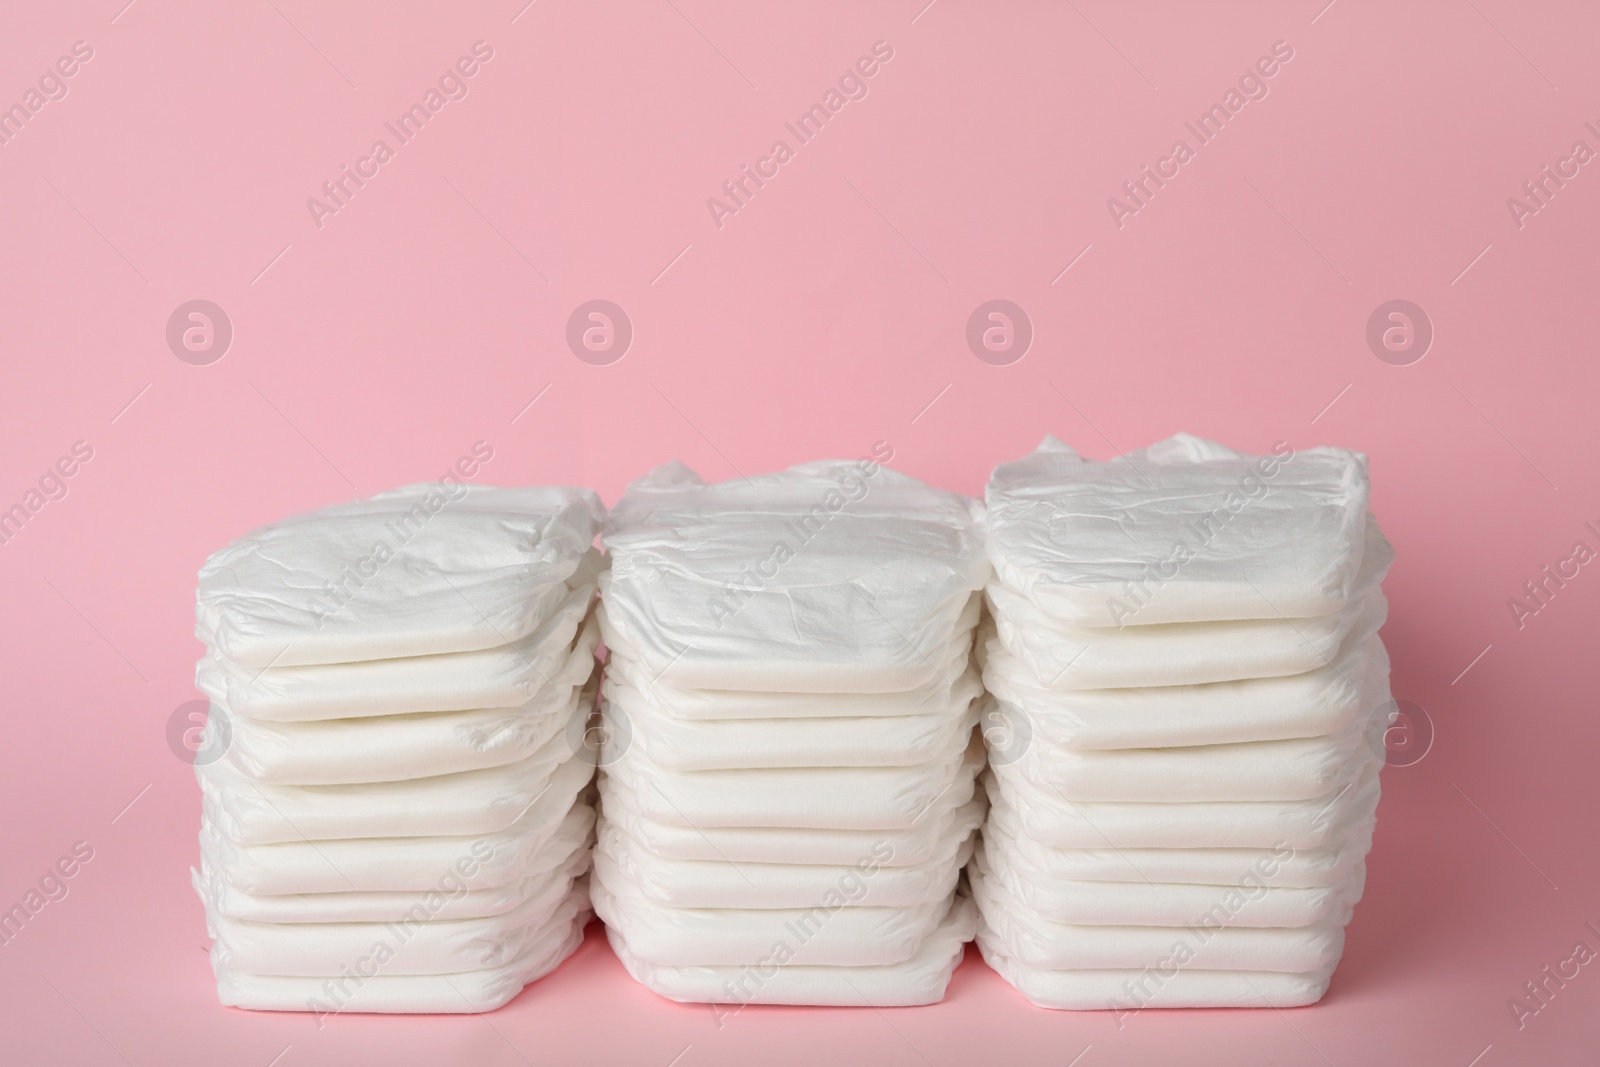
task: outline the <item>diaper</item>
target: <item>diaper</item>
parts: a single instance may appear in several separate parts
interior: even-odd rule
[[[1365,456],[1338,448],[1283,449],[1257,458],[1184,433],[1107,463],[1087,460],[1052,437],[1028,457],[996,467],[986,492],[990,521],[989,552],[1000,581],[1034,602],[1042,613],[1068,626],[1098,627],[1286,617],[1297,618],[1335,614],[1355,596],[1369,545],[1363,542],[1369,494]]]
[[[599,639],[598,627],[578,633],[593,600],[593,583],[570,590],[556,611],[535,632],[519,641],[482,650],[361,662],[292,667],[244,668],[208,653],[197,666],[196,687],[232,716],[278,721],[299,721],[521,706],[550,684],[572,657],[594,649]]]
[[[779,939],[762,958],[749,965],[666,966],[647,962],[633,954],[617,927],[607,927],[608,938],[622,965],[636,980],[658,994],[674,1001],[711,1003],[727,1013],[747,1004],[788,1004],[867,1007],[905,1006],[934,1003],[942,999],[954,969],[962,960],[965,944],[976,933],[977,913],[970,899],[958,897],[939,926],[922,940],[915,953],[904,961],[873,966],[823,966],[802,962],[800,947]]]
[[[597,495],[586,489],[546,488],[499,489],[465,484],[422,483],[300,516],[254,531],[212,555],[200,571],[197,598],[197,635],[230,662],[246,667],[323,664],[480,650],[518,640],[533,632],[566,593],[566,586],[598,530],[603,514]]]
[[[501,965],[468,972],[427,975],[388,975],[373,956],[358,957],[350,978],[257,975],[239,971],[213,959],[222,1005],[259,1010],[306,1011],[321,1015],[345,1012],[386,1013],[475,1013],[491,1011],[510,1001],[527,985],[553,971],[582,944],[584,927],[590,915],[586,888],[579,885],[555,912],[518,958]]]
[[[719,966],[744,968],[757,966],[781,939],[794,950],[793,963],[814,966],[859,967],[901,963],[911,958],[950,910],[948,900],[907,907],[848,906],[823,904],[820,897],[801,907],[778,909],[696,909],[664,907],[635,895],[626,884],[617,884],[615,892],[597,880],[590,886],[596,912],[612,929],[625,929],[629,952],[640,962],[667,967]]]
[[[707,485],[681,464],[667,464],[633,483],[607,519],[604,542],[612,554],[613,567],[602,580],[606,643],[674,687],[817,693],[905,691],[929,682],[950,639],[977,619],[972,597],[989,573],[982,545],[982,509],[975,502],[869,463],[822,462],[720,485]]]

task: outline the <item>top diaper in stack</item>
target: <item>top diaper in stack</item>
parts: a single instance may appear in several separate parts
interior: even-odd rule
[[[747,480],[709,486],[679,463],[662,467],[632,485],[609,517],[604,539],[613,567],[602,580],[601,624],[608,652],[603,700],[610,744],[602,758],[594,901],[617,953],[634,978],[665,997],[735,1010],[747,1004],[901,1005],[939,1001],[976,925],[975,908],[958,883],[984,809],[975,781],[983,751],[973,729],[981,684],[970,654],[987,568],[977,503],[865,462],[818,462]]]
[[[589,913],[587,881],[594,817],[590,794],[593,764],[580,753],[599,632],[591,613],[603,557],[591,547],[604,513],[588,490],[487,488],[440,482],[413,486],[266,526],[213,555],[199,573],[198,633],[207,646],[196,684],[212,701],[212,720],[231,724],[231,742],[222,758],[196,766],[203,793],[201,864],[193,879],[206,908],[212,962],[223,1004],[256,1009],[334,1012],[475,1012],[496,1008],[574,951]]]
[[[992,766],[985,780],[992,805],[971,877],[982,918],[978,940],[988,962],[1032,1001],[1046,1007],[1135,1011],[1147,1006],[1290,1006],[1321,998],[1342,950],[1344,927],[1361,892],[1373,827],[1382,752],[1368,729],[1388,703],[1388,661],[1377,633],[1387,611],[1379,586],[1393,553],[1370,516],[1364,456],[1331,447],[1248,456],[1184,434],[1110,463],[1089,461],[1050,438],[1031,456],[997,467],[987,491],[994,579],[987,590],[992,619],[982,635]]]

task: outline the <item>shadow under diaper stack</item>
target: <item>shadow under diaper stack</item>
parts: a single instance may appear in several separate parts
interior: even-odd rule
[[[632,485],[610,515],[604,540],[613,565],[602,581],[601,623],[608,654],[603,688],[607,745],[602,754],[594,903],[619,959],[638,982],[673,1000],[711,1003],[720,1018],[747,1004],[902,1005],[939,1001],[976,925],[975,908],[958,884],[985,807],[975,782],[983,754],[973,730],[981,684],[970,654],[987,569],[979,505],[865,461],[811,463],[776,474],[709,486],[680,464],[667,464]]]
[[[1323,996],[1342,951],[1344,927],[1360,894],[1373,830],[1389,698],[1387,657],[1377,633],[1388,608],[1379,587],[1393,554],[1369,514],[1365,457],[1332,447],[1249,456],[1181,434],[1110,463],[1087,461],[1051,438],[1029,457],[997,467],[987,490],[993,578],[983,645],[991,768],[984,779],[992,805],[970,876],[981,915],[978,942],[989,964],[1034,1003],[1054,1008],[1136,1011],[1144,1007],[1304,1005]]]
[[[591,546],[604,512],[589,490],[487,488],[440,482],[413,486],[264,527],[212,556],[200,572],[197,633],[208,646],[196,682],[212,703],[210,730],[229,738],[221,759],[195,761],[203,796],[200,867],[193,880],[205,906],[221,1002],[244,1008],[338,1012],[479,1012],[497,1007],[566,958],[580,942],[589,913],[587,878],[593,836],[592,761],[582,755],[599,631],[590,614],[603,558]]]

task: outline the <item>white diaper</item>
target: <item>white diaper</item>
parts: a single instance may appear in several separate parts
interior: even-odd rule
[[[1045,614],[1070,626],[1089,627],[1327,615],[1353,599],[1364,557],[1363,537],[1369,493],[1365,456],[1348,450],[1321,447],[1254,457],[1184,433],[1141,450],[1108,462],[1088,461],[1052,437],[1026,458],[996,466],[986,493],[990,525],[989,551],[1000,581],[1034,601]]]
[[[771,953],[776,942],[784,939],[794,950],[793,963],[814,966],[875,966],[904,962],[912,957],[949,911],[948,899],[911,907],[848,906],[823,904],[820,897],[801,907],[782,909],[697,909],[667,908],[641,898],[626,884],[617,885],[614,892],[598,879],[590,885],[596,912],[611,928],[626,930],[628,949],[637,960],[666,967],[720,966],[752,968]]]
[[[577,805],[536,852],[531,853],[517,878],[499,885],[470,890],[451,864],[432,871],[433,883],[427,890],[343,891],[268,895],[249,892],[230,884],[224,871],[216,865],[214,848],[205,848],[200,869],[191,871],[193,884],[209,912],[221,918],[258,923],[392,923],[421,904],[433,919],[465,919],[501,915],[516,909],[521,903],[538,893],[578,856],[587,863],[593,849],[594,810],[587,805]],[[462,848],[457,858],[473,858],[472,841]]]
[[[1219,927],[1281,928],[1326,923],[1345,925],[1364,888],[1365,864],[1358,864],[1339,882],[1330,886],[1311,888],[1263,886],[1248,882],[1248,871],[1234,876],[1245,884],[1217,886],[1142,882],[1065,881],[1042,878],[1015,855],[1009,855],[1002,842],[986,840],[973,862],[974,876],[989,879],[1026,911],[1041,918],[1068,925],[1129,926],[1213,925]]]
[[[982,508],[974,502],[864,461],[814,463],[735,482],[708,485],[679,463],[664,465],[633,483],[607,519],[604,542],[612,554],[612,569],[602,580],[606,643],[656,678],[676,687],[823,693],[903,692],[931,682],[947,645],[971,614],[970,601],[989,571],[982,544]]]
[[[689,721],[739,719],[744,720],[916,716],[966,704],[983,689],[973,657],[972,631],[965,631],[950,642],[941,655],[930,657],[931,677],[913,688],[898,692],[824,693],[681,688],[668,684],[625,656],[611,656],[606,665],[607,690],[642,717],[648,714]],[[597,612],[603,621],[606,610],[603,602]]]
[[[1070,629],[1046,619],[1031,602],[1000,586],[991,584],[988,593],[998,641],[1023,669],[1019,677],[1026,683],[1054,690],[1186,685],[1302,674],[1331,664],[1349,633],[1358,628],[1376,630],[1387,615],[1387,602],[1374,580],[1363,587],[1364,596],[1330,615],[1302,618],[1274,618],[1205,623],[1176,623],[1102,630]],[[1364,576],[1382,575],[1375,565],[1393,555],[1386,545],[1368,552]]]
[[[579,707],[592,708],[598,683],[592,651],[579,649],[535,697],[520,707],[280,723],[241,718],[232,721],[232,741],[226,756],[243,775],[260,782],[289,785],[332,785],[404,780],[505,765],[526,759],[567,726]]]
[[[632,750],[607,769],[607,781],[628,780],[632,802],[647,819],[701,830],[720,827],[808,828],[882,831],[911,829],[958,782],[974,775],[985,761],[981,740],[975,735],[967,747],[936,762],[909,767],[865,768],[777,768],[679,773],[664,771],[649,765],[641,753]]]
[[[554,733],[533,755],[511,765],[399,781],[327,786],[277,785],[250,781],[224,760],[197,766],[206,813],[233,841],[248,845],[313,840],[408,836],[461,836],[491,834],[507,828],[541,796],[562,764],[577,763],[588,773],[594,768],[576,756],[569,730]],[[586,716],[588,710],[579,708],[573,716]]]
[[[921,864],[889,866],[885,862],[893,857],[892,846],[884,839],[852,865],[770,864],[669,860],[652,855],[609,822],[602,828],[595,852],[597,879],[619,893],[625,885],[642,900],[667,908],[720,909],[780,909],[809,907],[833,892],[847,894],[851,905],[879,907],[907,907],[947,900],[956,887],[958,875],[974,851],[976,836],[953,842],[937,856]]]
[[[952,838],[960,840],[981,823],[988,803],[973,779],[961,777],[911,829],[890,831],[746,827],[695,827],[654,821],[642,815],[618,779],[601,773],[600,788],[606,819],[615,821],[633,838],[658,856],[675,859],[743,863],[853,864],[882,841],[894,852],[885,865],[916,865],[939,856]]]
[[[1280,801],[1305,800],[1326,795],[1343,783],[1338,778],[1354,755],[1370,743],[1365,724],[1358,722],[1331,736],[1204,746],[1096,751],[1065,748],[1037,738],[1016,762],[1016,771],[1049,792],[1053,790],[1069,801],[1179,802],[1198,801]]]
[[[555,836],[588,782],[593,769],[580,761],[569,761],[552,780],[549,788],[515,823],[498,833],[460,837],[382,837],[316,841],[307,840],[261,845],[239,844],[208,819],[201,822],[202,857],[209,855],[213,866],[230,885],[254,894],[271,895],[365,891],[426,891],[438,887],[452,872],[471,889],[498,887],[521,877],[537,863],[540,852]]]
[[[1316,970],[1337,961],[1344,945],[1344,926],[1330,922],[1287,928],[1232,926],[1071,925],[1041,917],[989,877],[974,874],[971,886],[981,914],[978,940],[1029,967],[1048,970],[1140,969],[1159,966],[1181,943],[1187,966],[1199,970],[1259,971],[1298,973]]]
[[[977,913],[970,899],[958,896],[942,923],[921,941],[914,955],[905,961],[877,966],[822,966],[803,963],[802,946],[781,936],[764,957],[746,966],[666,966],[648,963],[633,954],[616,927],[608,927],[607,935],[621,963],[636,980],[658,994],[674,1001],[712,1003],[726,1014],[746,1004],[789,1004],[868,1007],[904,1006],[934,1003],[942,999],[954,969],[961,961],[965,944],[976,932]]]
[[[478,650],[520,639],[535,630],[565,593],[564,587],[598,530],[604,511],[592,490],[559,488],[500,489],[464,484],[421,483],[290,519],[255,531],[210,556],[200,572],[197,596],[198,634],[209,646],[240,667],[322,664]]]
[[[549,933],[552,914],[572,895],[574,882],[587,870],[587,857],[574,855],[532,895],[510,911],[485,917],[450,919],[435,916],[420,898],[408,914],[390,922],[264,923],[209,916],[208,933],[214,938],[213,961],[228,969],[258,975],[339,976],[382,943],[381,973],[392,976],[448,974],[475,971],[502,966],[519,958]]]
[[[633,746],[653,765],[669,773],[738,769],[913,766],[944,761],[967,746],[978,712],[975,698],[966,705],[948,706],[917,715],[773,719],[688,720],[640,710],[640,693],[608,684],[607,718],[614,717],[617,706],[628,708],[626,725],[612,724],[612,733],[627,728]]]
[[[197,667],[196,687],[233,716],[277,721],[299,721],[522,706],[555,678],[575,654],[594,649],[599,637],[597,626],[579,633],[596,588],[591,584],[574,589],[538,630],[514,643],[477,651],[314,666],[244,668],[209,653]]]
[[[238,971],[212,958],[222,1005],[259,1010],[305,1011],[323,1014],[346,1012],[391,1013],[474,1013],[492,1011],[514,998],[523,987],[556,969],[582,943],[584,927],[590,915],[586,887],[579,883],[535,936],[527,939],[522,955],[510,962],[476,971],[415,976],[390,974],[370,954],[356,958],[352,975],[337,978],[257,975]]]
[[[1008,767],[992,767],[989,773],[989,795],[993,806],[1008,806],[1022,833],[1044,844],[1069,849],[1122,848],[1271,848],[1282,844],[1297,849],[1321,849],[1345,838],[1353,827],[1371,818],[1379,793],[1377,759],[1363,749],[1354,759],[1353,772],[1338,789],[1312,800],[1167,803],[1109,802],[1070,802],[1053,790],[1032,785]]]
[[[1370,816],[1350,829],[1346,836],[1324,848],[1298,849],[1282,844],[1272,848],[1181,847],[1165,848],[1060,848],[1039,842],[1021,833],[1015,813],[1008,804],[993,806],[984,829],[985,839],[999,842],[1023,864],[1051,881],[1085,881],[1179,883],[1206,885],[1235,885],[1248,874],[1266,885],[1313,888],[1337,883],[1369,853],[1375,823]]]
[[[1027,682],[1017,661],[992,638],[986,645],[985,683],[1009,715],[1023,707],[1030,735],[1076,749],[1153,748],[1287,739],[1331,734],[1369,715],[1388,695],[1389,658],[1371,628],[1359,627],[1349,635],[1332,664],[1299,675],[1199,684],[1106,689],[1050,690]]]
[[[1337,960],[1305,973],[1284,973],[1272,971],[1190,969],[1175,961],[1177,954],[1170,954],[1143,968],[1066,970],[1032,967],[1000,952],[995,942],[980,931],[979,946],[988,965],[1036,1006],[1056,1009],[1138,1011],[1144,1008],[1225,1007],[1257,1008],[1301,1006],[1316,1003],[1326,993]]]

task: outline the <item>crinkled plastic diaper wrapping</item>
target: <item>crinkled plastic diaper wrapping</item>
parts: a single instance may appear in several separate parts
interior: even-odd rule
[[[592,607],[595,585],[592,581],[568,589],[559,605],[534,633],[513,643],[475,651],[301,667],[240,668],[209,653],[198,665],[196,686],[231,715],[268,721],[293,722],[521,706],[534,699],[573,654],[574,634],[593,649],[599,634],[588,630],[585,620]]]
[[[235,728],[224,758],[195,766],[202,790],[201,864],[193,879],[207,912],[212,964],[223,1004],[318,1013],[490,1011],[560,964],[578,945],[591,912],[588,887],[594,836],[593,765],[582,739],[598,694],[594,676],[599,627],[591,614],[604,558],[591,546],[603,512],[588,490],[492,488],[417,486],[275,524],[214,555],[201,575],[198,630],[209,646],[196,682]]]
[[[996,466],[985,495],[990,517],[989,551],[999,582],[1037,603],[1041,611],[1069,626],[1087,627],[1313,616],[1335,613],[1353,598],[1364,556],[1369,489],[1364,455],[1337,448],[1292,449],[1286,442],[1264,456],[1250,456],[1184,433],[1108,462],[1089,461],[1052,437],[1026,458]],[[1263,601],[1275,607],[1263,616]]]
[[[938,1001],[976,926],[976,911],[960,884],[986,804],[976,782],[984,751],[974,732],[982,687],[971,649],[989,566],[982,550],[981,507],[865,462],[813,464],[747,481],[708,486],[678,464],[659,469],[630,487],[607,524],[612,570],[602,581],[601,627],[609,651],[602,725],[611,742],[601,755],[601,823],[595,857],[594,900],[619,958],[638,981],[671,1000],[710,1002],[720,1017],[750,1004],[900,1005]]]
[[[708,486],[680,464],[669,464],[634,482],[608,518],[605,539],[613,564],[601,587],[607,610],[606,644],[653,671],[673,687],[821,693],[897,692],[912,689],[936,676],[938,653],[948,646],[989,570],[983,552],[981,506],[956,494],[936,490],[873,463],[817,462],[742,481]]]
[[[199,636],[222,657],[242,667],[327,664],[486,649],[525,638],[550,613],[591,542],[604,513],[597,496],[587,489],[547,488],[500,489],[463,484],[422,483],[300,516],[257,530],[211,556],[201,570],[197,595]]]
[[[1374,825],[1389,699],[1388,660],[1377,634],[1388,609],[1379,587],[1394,554],[1367,511],[1366,460],[1342,449],[1278,450],[1258,458],[1182,435],[1105,464],[1087,461],[1051,439],[1030,457],[998,467],[988,489],[990,552],[997,573],[986,591],[992,616],[978,636],[985,684],[996,700],[981,715],[991,750],[985,783],[990,809],[969,876],[981,918],[977,938],[985,959],[1027,998],[1044,1007],[1136,1012],[1148,1007],[1291,1006],[1315,1002],[1326,990],[1343,946],[1344,927],[1361,896]]]

